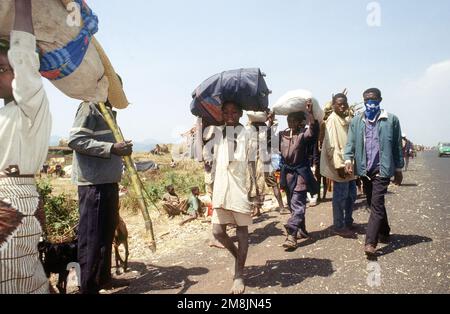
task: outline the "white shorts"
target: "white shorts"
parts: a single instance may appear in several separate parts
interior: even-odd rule
[[[215,224],[223,225],[234,224],[241,227],[244,226],[248,226],[252,224],[252,218],[251,213],[247,214],[237,212],[229,210],[219,208],[215,208],[213,214],[212,219],[212,223]]]

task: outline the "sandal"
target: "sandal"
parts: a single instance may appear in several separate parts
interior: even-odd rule
[[[297,241],[295,237],[291,235],[288,235],[284,243],[283,242],[283,247],[287,249],[295,249],[297,246]]]

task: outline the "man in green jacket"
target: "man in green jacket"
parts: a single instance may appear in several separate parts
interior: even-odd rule
[[[400,185],[403,179],[402,170],[404,163],[402,152],[401,129],[399,119],[394,115],[380,109],[382,99],[380,89],[372,88],[365,91],[363,95],[366,109],[364,113],[354,118],[350,125],[347,144],[344,153],[346,172],[360,177],[365,181],[367,201],[371,211],[366,233],[365,248],[366,255],[370,257],[375,255],[378,242],[388,243],[390,231],[385,205],[385,198],[391,177],[395,177],[394,183]]]

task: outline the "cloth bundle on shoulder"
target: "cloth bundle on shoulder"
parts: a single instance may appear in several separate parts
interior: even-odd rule
[[[41,74],[48,79],[60,90],[69,97],[85,101],[105,102],[108,97],[113,106],[120,109],[127,107],[128,103],[114,71],[108,61],[103,51],[99,51],[99,45],[92,36],[98,31],[98,18],[90,9],[84,0],[32,0],[33,22],[41,63]],[[0,38],[8,38],[14,22],[14,0],[0,0]],[[111,93],[117,94],[118,88],[123,93],[111,98]]]
[[[302,111],[304,112],[306,109],[306,102],[308,99],[312,99],[313,105],[313,112],[316,119],[320,122],[323,121],[324,113],[317,100],[315,99],[310,91],[300,89],[288,92],[279,99],[272,108],[273,112],[277,115],[289,115],[290,113]]]
[[[193,100],[191,104],[191,111],[193,115],[203,118],[208,123],[212,125],[219,125],[223,123],[221,108],[223,103],[227,101],[232,101],[242,106],[242,110],[259,111],[265,111],[268,106],[268,97],[271,92],[268,88],[264,78],[265,75],[261,72],[259,68],[247,68],[227,71],[217,74],[209,78],[199,85],[192,94]]]

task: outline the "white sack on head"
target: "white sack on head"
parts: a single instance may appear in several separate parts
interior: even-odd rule
[[[299,89],[299,90],[290,91],[283,95],[275,104],[272,109],[276,115],[289,115],[290,113],[302,111],[305,112],[306,110],[306,99],[312,99],[313,105],[313,110],[314,116],[320,123],[323,119],[324,113],[317,100],[315,99],[310,91],[306,90]]]

